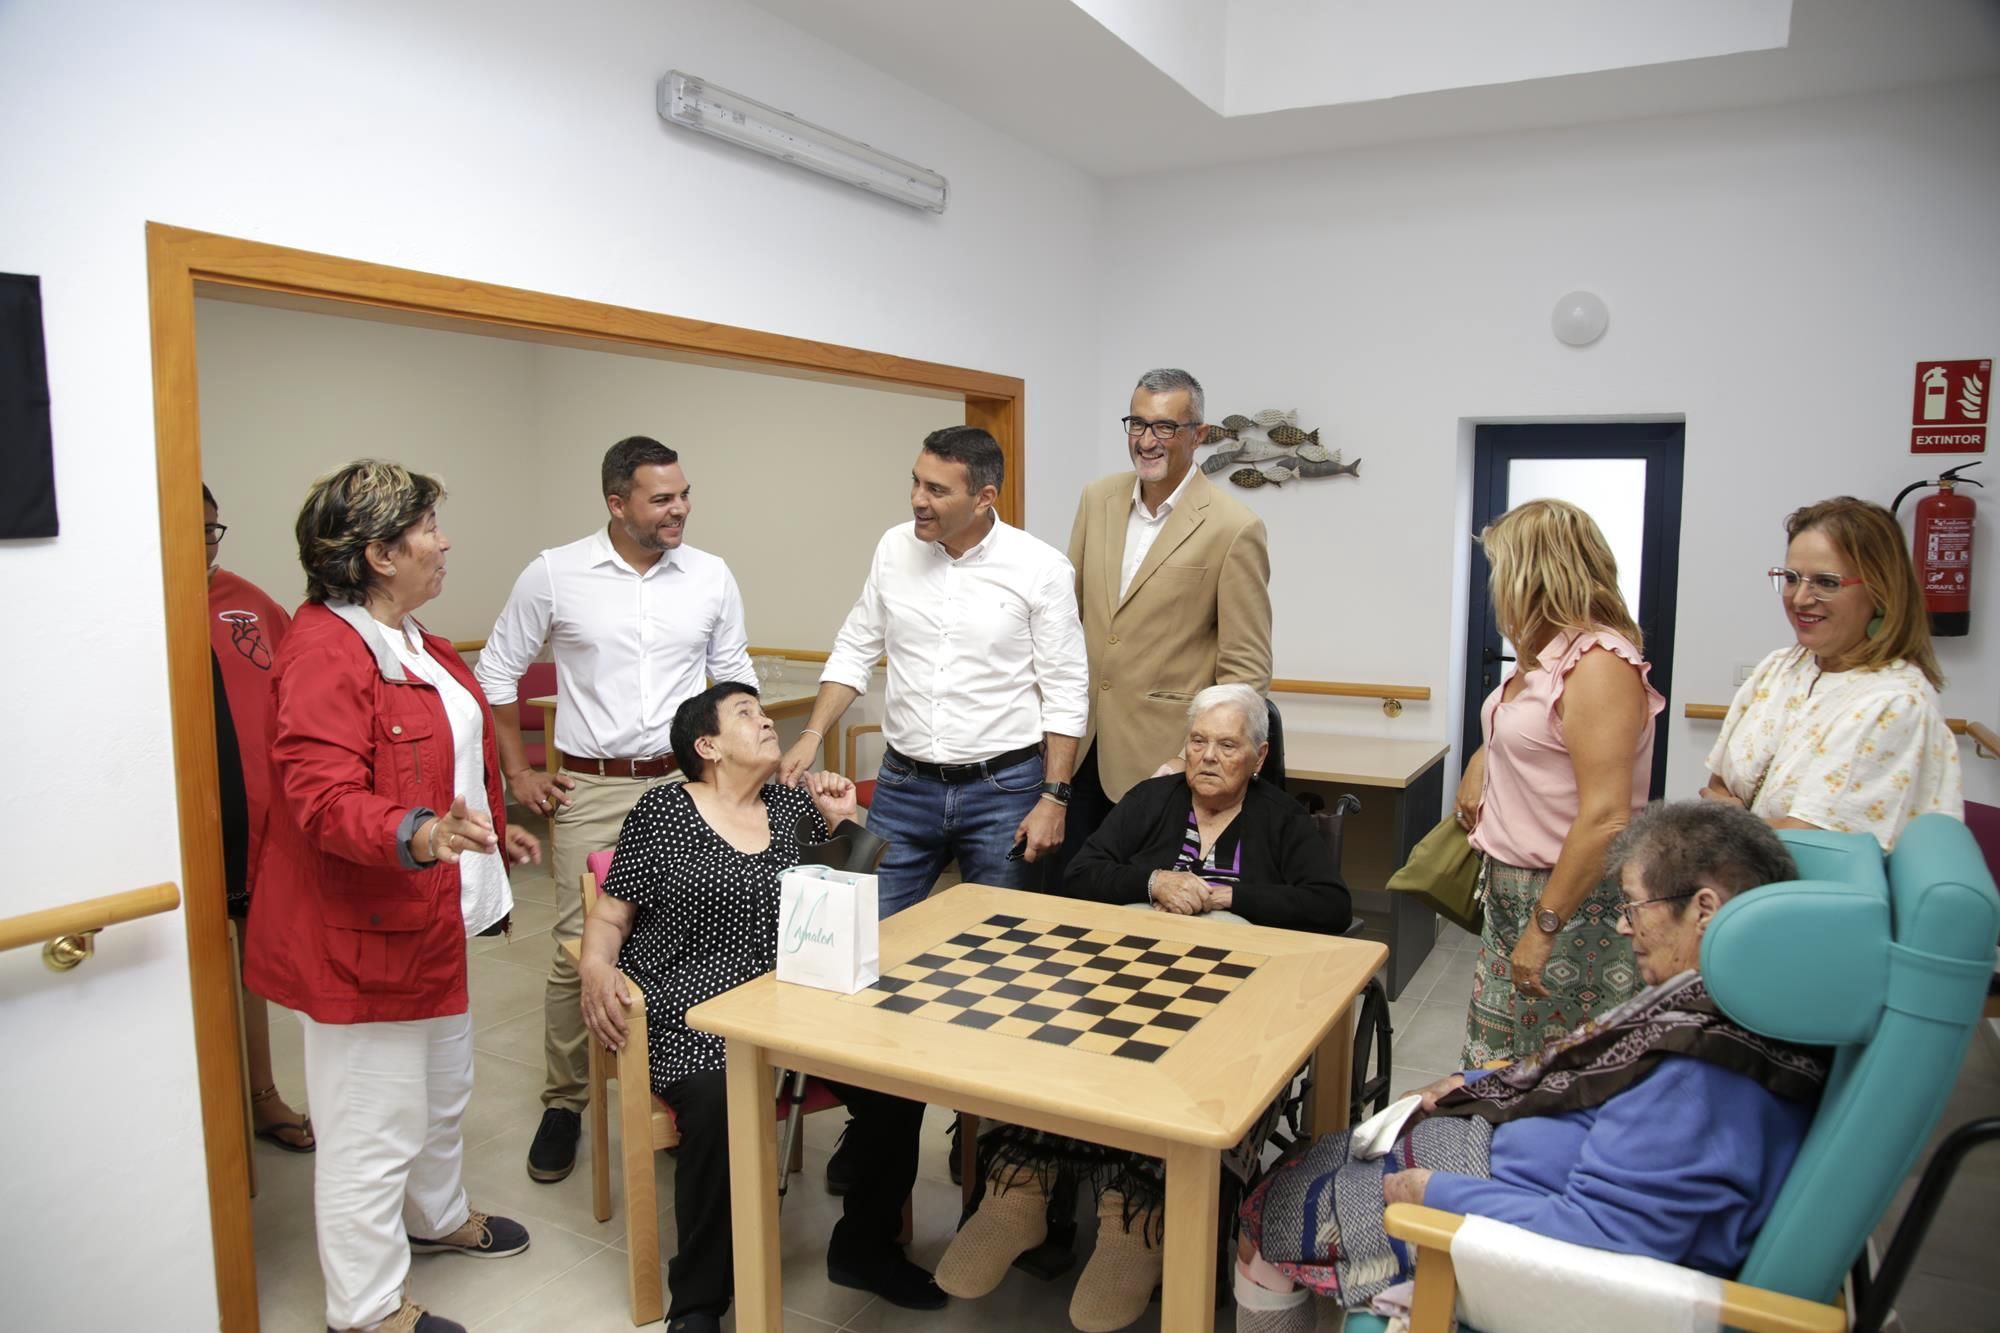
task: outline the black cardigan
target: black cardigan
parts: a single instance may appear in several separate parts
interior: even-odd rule
[[[1256,779],[1248,785],[1242,808],[1230,827],[1238,833],[1242,856],[1241,880],[1234,888],[1232,910],[1256,925],[1338,934],[1351,920],[1351,901],[1325,843],[1305,809],[1292,797]],[[1152,871],[1173,868],[1184,843],[1192,800],[1183,775],[1173,774],[1148,779],[1133,786],[1072,860],[1063,887],[1069,896],[1116,904],[1148,903],[1147,881]]]

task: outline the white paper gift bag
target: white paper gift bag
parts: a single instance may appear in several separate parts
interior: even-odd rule
[[[879,931],[876,876],[835,870],[822,866],[800,866],[787,871],[782,879],[776,975],[779,980],[850,994],[873,984],[879,977]]]

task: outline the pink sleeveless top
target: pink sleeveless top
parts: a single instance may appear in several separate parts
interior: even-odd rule
[[[1576,777],[1564,740],[1559,705],[1568,675],[1585,653],[1598,647],[1615,653],[1638,669],[1647,697],[1647,716],[1635,744],[1632,766],[1631,810],[1638,812],[1648,801],[1656,718],[1666,701],[1649,683],[1650,666],[1631,643],[1615,632],[1557,636],[1539,655],[1541,670],[1529,673],[1520,694],[1503,704],[1502,696],[1512,676],[1486,698],[1481,711],[1486,761],[1485,785],[1477,825],[1469,840],[1473,848],[1505,864],[1538,871],[1553,868],[1580,806]]]

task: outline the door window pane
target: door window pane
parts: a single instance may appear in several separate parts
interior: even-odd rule
[[[1603,533],[1616,561],[1620,591],[1635,622],[1640,617],[1639,580],[1643,550],[1646,462],[1643,458],[1514,458],[1508,464],[1506,507],[1511,508],[1531,499],[1550,498],[1570,501],[1590,515]]]

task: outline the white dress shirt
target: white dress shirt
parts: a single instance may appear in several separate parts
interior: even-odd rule
[[[477,699],[403,629],[374,621],[378,632],[407,670],[435,687],[446,711],[452,739],[454,763],[454,794],[464,799],[469,812],[491,815],[484,768],[484,713]],[[503,847],[491,852],[463,851],[457,863],[464,930],[468,938],[482,932],[510,914],[513,902]]]
[[[1147,512],[1142,498],[1141,481],[1135,476],[1131,508],[1126,529],[1121,566],[1120,600],[1125,596],[1138,570],[1194,476],[1195,468],[1191,465],[1180,482],[1155,513]]]
[[[516,703],[520,677],[551,642],[558,681],[555,743],[563,753],[585,758],[642,759],[670,753],[669,727],[678,705],[716,679],[754,683],[740,592],[724,560],[686,544],[665,553],[643,573],[631,568],[602,529],[581,540],[542,552],[521,574],[479,657],[475,673],[491,704]]]
[[[1045,733],[1081,737],[1088,714],[1088,664],[1075,598],[1073,569],[1061,551],[997,519],[984,539],[956,560],[940,544],[919,541],[910,522],[891,528],[879,542],[863,591],[843,625],[821,677],[864,693],[877,658],[888,655],[883,738],[906,758],[940,764],[977,762],[1042,741]]]

